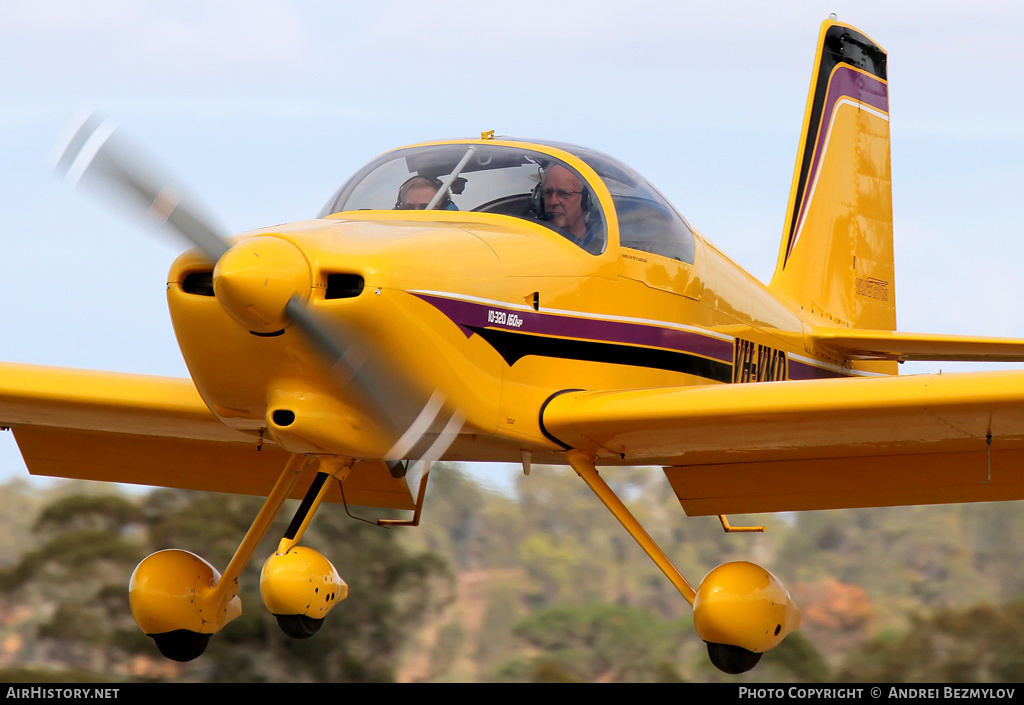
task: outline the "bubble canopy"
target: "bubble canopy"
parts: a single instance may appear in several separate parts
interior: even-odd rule
[[[539,222],[593,254],[601,254],[607,248],[609,219],[617,219],[622,246],[689,262],[693,261],[693,235],[684,220],[650,184],[630,168],[605,155],[587,149],[556,143],[532,143],[576,156],[593,169],[602,181],[598,184],[589,183],[570,163],[553,154],[524,146],[475,142],[420,145],[388,152],[367,164],[341,187],[322,210],[318,217],[344,212],[369,210],[424,209],[492,213]],[[600,190],[609,193],[615,211],[606,214],[597,195]],[[558,216],[563,209],[571,213],[583,213],[574,227]]]

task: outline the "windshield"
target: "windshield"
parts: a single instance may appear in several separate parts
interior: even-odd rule
[[[543,153],[507,146],[479,144],[452,144],[408,148],[385,154],[366,166],[344,185],[321,212],[319,217],[345,211],[364,210],[449,210],[502,214],[541,223],[594,255],[603,252],[607,241],[606,221],[600,206],[581,176],[565,163]]]

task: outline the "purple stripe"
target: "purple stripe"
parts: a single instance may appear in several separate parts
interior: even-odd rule
[[[788,362],[788,376],[790,380],[807,380],[818,379],[841,378],[851,376],[851,375],[820,367],[810,364],[791,359]]]
[[[693,332],[642,324],[560,316],[535,312],[506,309],[502,307],[422,294],[414,294],[440,311],[460,327],[467,337],[472,334],[470,327],[490,328],[539,335],[660,348],[699,355],[731,364],[733,356],[733,343]]]
[[[887,114],[889,110],[887,83],[872,75],[863,73],[846,66],[840,66],[835,69],[830,79],[822,116],[819,123],[812,164],[806,183],[803,202],[797,217],[798,227],[802,227],[802,218],[810,204],[811,188],[819,169],[832,116],[839,101],[844,98],[851,98]],[[794,237],[787,254],[787,259],[797,241]]]

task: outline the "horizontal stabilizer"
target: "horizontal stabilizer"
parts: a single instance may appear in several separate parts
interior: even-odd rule
[[[1024,362],[1024,339],[922,334],[880,330],[850,329],[816,329],[806,336],[815,351],[826,351],[835,353],[852,360],[943,361],[998,362]]]

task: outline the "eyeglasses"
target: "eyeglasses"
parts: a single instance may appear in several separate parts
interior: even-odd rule
[[[430,203],[403,203],[397,208],[400,210],[424,210]]]
[[[556,195],[561,200],[567,200],[572,194],[582,194],[582,191],[578,191],[563,189],[546,188],[541,191],[545,199],[549,199]]]

